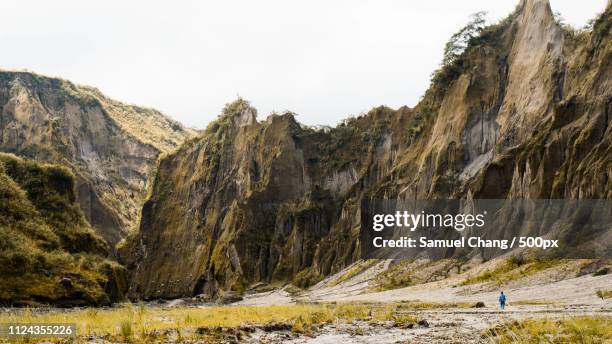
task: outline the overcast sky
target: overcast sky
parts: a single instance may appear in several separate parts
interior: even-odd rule
[[[265,118],[271,111],[296,111],[299,121],[309,124],[336,124],[339,120],[382,104],[396,108],[403,105],[414,105],[427,87],[430,74],[439,64],[444,44],[450,35],[467,22],[470,13],[485,10],[493,22],[511,13],[519,0],[429,0],[425,1],[389,0],[367,0],[175,1],[65,0],[41,1],[3,1],[0,7],[0,68],[28,70],[94,86],[117,100],[156,108],[189,126],[201,128],[218,115],[224,104],[240,96],[250,101],[259,111],[259,119]],[[604,9],[607,0],[551,0],[553,10],[560,12],[568,23],[578,27]]]

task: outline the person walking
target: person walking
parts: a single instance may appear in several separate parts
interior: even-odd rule
[[[506,300],[506,296],[502,290],[501,292],[498,299],[499,301],[501,310],[504,310],[505,308]]]

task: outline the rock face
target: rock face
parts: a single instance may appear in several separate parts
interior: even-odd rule
[[[74,176],[67,168],[24,160],[8,154],[0,153],[0,241],[0,305],[26,305],[39,302],[62,306],[87,305],[103,305],[122,299],[127,288],[127,273],[124,268],[106,258],[110,253],[108,245],[92,228],[85,219],[76,201]]]
[[[220,290],[240,291],[253,282],[292,281],[299,285],[309,285],[353,262],[359,255],[360,201],[365,197],[401,199],[465,198],[612,198],[612,79],[611,6],[597,19],[592,30],[577,32],[556,23],[547,0],[524,0],[506,20],[485,29],[453,63],[436,72],[430,88],[416,107],[393,110],[382,106],[329,130],[316,130],[301,126],[290,113],[270,116],[265,122],[257,122],[254,109],[241,99],[227,106],[217,121],[211,124],[204,134],[161,160],[150,199],[144,205],[139,233],[130,238],[119,254],[132,273],[131,296],[139,298],[172,297],[215,293]]]
[[[156,111],[120,103],[107,98],[93,88],[77,86],[67,81],[39,76],[31,73],[0,71],[0,151],[8,152],[42,161],[62,164],[69,167],[76,177],[77,199],[87,219],[100,234],[112,245],[118,242],[139,219],[141,206],[146,193],[148,179],[155,166],[159,154],[171,151],[194,133]]]

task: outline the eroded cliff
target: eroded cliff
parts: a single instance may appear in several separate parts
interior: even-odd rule
[[[269,116],[264,122],[257,122],[255,109],[242,99],[227,105],[219,119],[210,125],[203,135],[161,160],[151,196],[144,207],[139,231],[124,246],[120,255],[132,273],[131,296],[139,298],[176,297],[230,290],[240,291],[255,282],[292,281],[301,286],[309,285],[355,261],[359,255],[360,200],[369,197],[396,199],[473,198],[612,198],[612,136],[610,126],[612,106],[610,4],[590,30],[578,31],[557,24],[547,0],[524,0],[506,20],[484,29],[458,58],[435,73],[429,90],[414,108],[389,109],[382,106],[329,130],[315,130],[299,125],[290,113]]]
[[[173,150],[187,138],[193,135],[192,131],[169,119],[157,111],[120,103],[107,98],[95,89],[76,85],[64,80],[40,76],[32,73],[0,71],[0,151],[8,152],[42,161],[66,165],[76,175],[77,200],[87,219],[92,225],[112,246],[125,236],[129,229],[137,225],[143,201],[146,195],[147,185],[159,155]]]

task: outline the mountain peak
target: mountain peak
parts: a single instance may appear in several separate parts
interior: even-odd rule
[[[531,18],[535,18],[540,19],[544,22],[550,20],[554,22],[554,15],[552,10],[550,4],[549,0],[522,0],[519,6],[519,15],[524,19]]]
[[[257,110],[251,106],[250,102],[240,97],[232,102],[226,104],[223,109],[220,118],[231,118],[234,124],[239,127],[246,126],[256,123]]]

